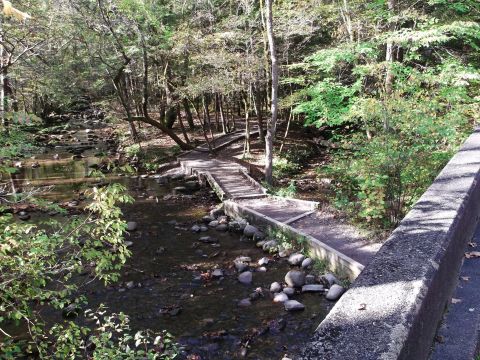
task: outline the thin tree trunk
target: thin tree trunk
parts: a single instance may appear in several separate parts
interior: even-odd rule
[[[5,82],[4,68],[5,66],[4,52],[3,39],[3,20],[1,15],[0,17],[0,114],[1,124],[5,131],[9,130],[8,129],[8,124],[5,118],[5,88],[4,90]]]
[[[195,129],[193,118],[188,101],[185,97],[183,100],[182,100],[185,111],[187,122],[191,131]]]
[[[177,110],[177,118],[178,118],[181,130],[187,144],[191,143],[190,142],[186,131],[184,126],[181,114],[181,109],[180,104],[177,104],[176,108]]]
[[[276,132],[278,109],[278,86],[279,80],[278,69],[278,65],[276,53],[276,48],[274,36],[272,6],[272,0],[265,0],[266,8],[266,14],[267,32],[270,52],[271,60],[272,85],[271,92],[272,93],[271,100],[271,118],[267,126],[265,161],[265,180],[269,185],[273,185],[273,145]]]
[[[291,121],[292,121],[294,116],[292,111],[291,110],[289,115],[286,129],[282,143],[280,147],[279,152],[281,154],[283,150],[286,140],[288,136],[289,130],[291,125]]]
[[[254,101],[255,111],[257,116],[257,120],[259,132],[259,138],[262,143],[266,142],[265,141],[265,134],[263,126],[263,114],[261,106],[261,101],[258,83],[257,81],[257,86],[253,89],[254,95]]]
[[[218,132],[222,131],[221,130],[219,119],[219,98],[218,93],[215,93],[215,119],[217,133]]]
[[[205,127],[205,121],[202,121],[198,107],[198,105],[194,103],[196,102],[191,101],[193,107],[197,117],[201,125],[203,135],[206,142],[209,148],[210,152],[214,151],[213,150],[210,142],[207,135]]]
[[[228,120],[226,117],[223,104],[223,97],[224,96],[220,95],[219,100],[219,106],[221,121],[222,126],[222,130],[223,134],[226,134],[228,131],[228,126],[227,122]]]
[[[243,100],[244,104],[245,116],[245,139],[243,157],[248,156],[250,156],[250,150],[251,146],[250,137],[250,124],[249,111],[248,98],[249,98],[247,94],[245,94]]]
[[[205,121],[204,122],[208,127],[212,140],[214,140],[213,130],[212,130],[210,113],[209,112],[209,102],[207,102],[207,98],[206,100],[207,95],[204,95],[202,98],[203,108],[205,116],[204,117]]]

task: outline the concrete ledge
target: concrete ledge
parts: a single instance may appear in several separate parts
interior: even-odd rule
[[[327,261],[331,269],[353,280],[360,274],[363,269],[363,265],[350,258],[327,245],[309,235],[302,232],[288,225],[278,221],[247,207],[230,200],[223,202],[226,214],[233,217],[242,217],[257,225],[261,225],[279,230],[287,234],[291,237],[305,241],[308,245],[308,249],[313,256]]]
[[[435,332],[455,285],[465,246],[471,237],[477,224],[480,211],[480,133],[477,129],[468,139],[460,150],[447,165],[358,278],[352,287],[337,303],[317,330],[312,340],[296,359],[362,359],[399,359],[420,360],[428,358]]]

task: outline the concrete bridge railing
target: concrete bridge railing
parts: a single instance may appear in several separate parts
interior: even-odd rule
[[[480,131],[476,130],[467,140],[460,150],[451,160],[359,276],[349,291],[341,298],[318,328],[312,340],[305,348],[299,359],[379,360],[397,359],[422,360],[428,357],[437,327],[456,283],[466,244],[470,240],[479,218],[480,210]]]

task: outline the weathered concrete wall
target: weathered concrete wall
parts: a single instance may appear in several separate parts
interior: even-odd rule
[[[418,360],[427,359],[436,329],[455,284],[466,243],[470,239],[477,224],[480,212],[480,133],[477,129],[468,139],[459,152],[455,155],[358,278],[352,287],[337,303],[327,317],[320,325],[312,340],[297,359],[339,359],[343,360],[356,359],[401,359]]]

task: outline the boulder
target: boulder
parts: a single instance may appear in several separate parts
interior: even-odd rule
[[[265,242],[262,247],[263,250],[269,252],[273,252],[277,250],[278,246],[278,244],[276,240],[270,240],[266,242]]]
[[[30,219],[30,215],[25,211],[20,211],[18,214],[19,219],[25,221],[29,220]]]
[[[234,263],[235,267],[239,273],[241,273],[249,269],[249,265],[243,262],[236,262]]]
[[[330,273],[326,273],[319,278],[319,281],[324,284],[328,287],[330,287],[335,284],[340,284],[340,283],[336,277],[332,274]]]
[[[322,285],[315,284],[312,284],[308,285],[304,285],[302,288],[302,293],[308,293],[323,292],[324,290],[324,286]]]
[[[228,225],[226,224],[221,224],[219,225],[215,228],[217,231],[226,232],[228,231]]]
[[[266,257],[261,258],[258,262],[259,267],[260,266],[263,266],[268,265],[269,261],[270,260]]]
[[[217,239],[213,238],[210,236],[205,236],[200,238],[199,237],[199,241],[203,243],[217,243],[218,241]]]
[[[287,311],[300,311],[305,309],[305,306],[301,303],[295,300],[289,300],[284,303],[285,309]]]
[[[306,257],[302,254],[297,253],[297,254],[291,254],[288,260],[289,264],[293,266],[300,266],[305,258]]]
[[[302,287],[305,283],[305,273],[296,270],[292,270],[287,273],[285,277],[285,282],[291,287]]]
[[[342,286],[335,284],[331,286],[331,287],[327,293],[326,295],[326,299],[332,301],[337,301],[343,294],[346,290]]]
[[[216,219],[211,216],[207,215],[208,216],[204,216],[202,219],[205,224],[209,224],[211,222],[215,220]]]
[[[212,272],[212,276],[215,278],[220,278],[224,276],[223,271],[220,269],[216,269]]]
[[[215,220],[213,221],[211,221],[208,225],[209,227],[216,228],[219,224],[219,222]]]
[[[127,223],[127,231],[134,231],[138,228],[138,224],[135,222],[132,221]]]
[[[276,282],[275,282],[271,284],[270,288],[270,292],[275,293],[277,293],[281,291],[282,289],[282,287],[280,283]]]
[[[253,238],[256,233],[260,231],[255,227],[251,225],[246,225],[243,232],[244,236],[248,237],[249,238]]]
[[[252,303],[250,299],[248,298],[244,299],[243,299],[238,302],[238,306],[241,307],[248,307],[252,305]]]
[[[275,294],[273,301],[273,302],[278,303],[283,303],[289,300],[289,297],[284,293],[283,292]]]
[[[289,297],[294,295],[295,291],[295,289],[291,287],[285,287],[283,290],[284,293],[288,296],[289,296]]]
[[[238,281],[243,284],[246,285],[250,285],[252,282],[253,278],[253,274],[249,271],[245,271],[238,276]]]
[[[302,261],[301,266],[304,270],[305,269],[311,268],[313,265],[313,260],[310,258],[306,258]]]
[[[199,225],[193,225],[190,230],[195,233],[197,233],[201,231],[201,229]]]

